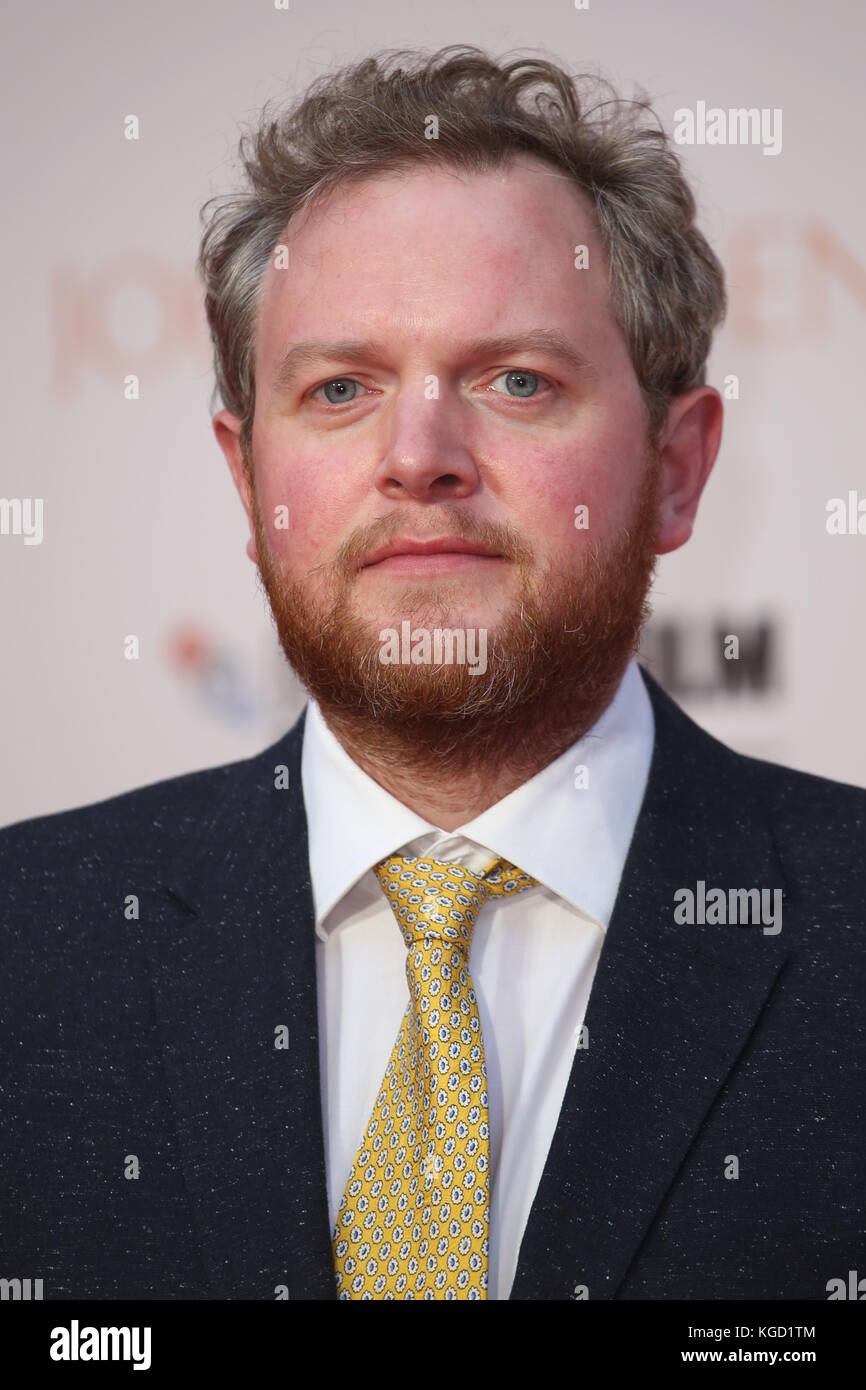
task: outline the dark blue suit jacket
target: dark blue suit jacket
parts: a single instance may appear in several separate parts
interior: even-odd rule
[[[334,1298],[322,1133],[313,914],[300,769],[303,717],[278,743],[249,760],[169,780],[84,808],[19,823],[0,832],[2,1007],[0,1011],[0,1276],[42,1279],[45,1299],[274,1299],[281,1285],[293,1300]],[[557,1129],[522,1243],[512,1299],[654,1299],[827,1299],[827,1282],[866,1265],[863,1139],[866,791],[739,755],[704,732],[643,672],[655,713],[656,739],[650,775],[588,1005],[588,1048],[577,1051]],[[709,887],[784,889],[782,931],[773,936],[758,925],[678,925],[674,894],[700,880]],[[289,790],[275,788],[275,767],[289,770]],[[289,1047],[274,1046],[280,1026],[288,1027]]]

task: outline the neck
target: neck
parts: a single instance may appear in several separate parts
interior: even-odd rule
[[[588,732],[612,700],[623,674],[620,670],[613,681],[588,702],[578,699],[554,721],[537,717],[522,724],[519,719],[466,731],[452,724],[420,725],[413,728],[389,727],[352,711],[320,705],[325,722],[345,751],[364,772],[409,809],[442,830],[453,831],[466,824],[535,776]]]

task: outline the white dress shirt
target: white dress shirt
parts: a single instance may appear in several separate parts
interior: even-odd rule
[[[332,1228],[349,1173],[373,1107],[408,1000],[406,949],[398,924],[371,867],[394,852],[457,862],[478,871],[500,855],[540,882],[512,898],[493,897],[482,903],[471,942],[470,971],[478,1002],[487,1067],[490,1135],[489,1299],[509,1298],[523,1235],[557,1122],[596,968],[647,781],[655,735],[652,707],[635,659],[630,660],[614,699],[587,735],[531,779],[454,832],[437,828],[396,799],[357,766],[328,728],[316,701],[308,701],[302,755],[302,780],[309,835],[309,860],[316,919],[316,951],[323,1114],[329,1208]],[[586,767],[588,787],[577,786],[579,766]]]

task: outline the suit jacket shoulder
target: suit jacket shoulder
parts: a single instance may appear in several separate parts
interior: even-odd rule
[[[677,798],[687,784],[698,791],[703,805],[724,807],[728,815],[718,818],[717,834],[723,835],[757,817],[766,822],[792,876],[817,874],[853,897],[866,891],[866,788],[736,752],[706,731],[687,715],[649,674],[641,668],[654,708],[657,738],[651,775],[664,773],[669,801]]]
[[[175,854],[185,838],[194,840],[215,804],[228,797],[234,799],[241,817],[247,812],[241,796],[267,785],[279,765],[287,766],[294,795],[300,789],[300,754],[304,713],[278,741],[250,758],[167,778],[79,807],[28,818],[0,828],[0,861],[7,892],[16,893],[15,863],[28,866],[27,879],[36,867],[47,875],[96,865],[107,853],[158,857]],[[18,877],[18,887],[29,896],[34,884]]]

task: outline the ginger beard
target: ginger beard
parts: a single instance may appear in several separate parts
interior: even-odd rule
[[[573,555],[541,568],[513,526],[479,522],[454,504],[436,507],[432,523],[423,528],[399,515],[352,533],[331,562],[316,569],[325,579],[326,598],[309,584],[285,576],[274,559],[253,486],[253,522],[261,576],[284,655],[304,686],[318,703],[332,731],[376,758],[477,772],[503,761],[535,773],[590,729],[613,696],[650,612],[648,596],[657,560],[659,454],[650,446],[629,525],[603,546],[589,541],[590,531],[574,530]],[[486,670],[473,674],[469,663],[382,664],[382,628],[400,630],[405,619],[413,630],[462,627],[459,595],[468,591],[440,576],[394,584],[388,605],[379,599],[375,618],[358,611],[355,592],[363,561],[373,548],[408,530],[415,536],[451,533],[496,549],[512,562],[516,593],[507,614],[487,631]]]

